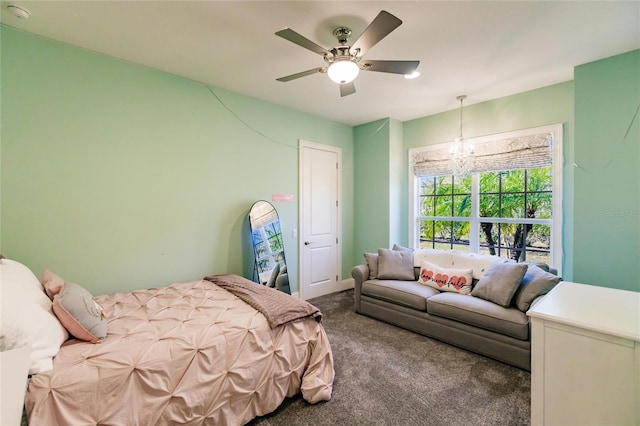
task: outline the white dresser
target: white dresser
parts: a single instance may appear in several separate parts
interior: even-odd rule
[[[539,303],[527,312],[531,319],[532,360],[531,379],[531,425],[640,425],[640,293],[562,281]]]

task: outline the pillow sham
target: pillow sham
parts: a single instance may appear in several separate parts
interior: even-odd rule
[[[29,374],[35,374],[51,370],[53,366],[52,361],[62,345],[68,338],[68,333],[53,313],[51,300],[46,295],[39,281],[30,269],[21,263],[5,258],[0,261],[0,291],[2,295],[0,299],[0,350],[4,351],[29,345],[31,348]]]
[[[516,263],[493,263],[487,269],[483,276],[477,283],[471,292],[471,295],[485,300],[490,301],[503,307],[508,307],[521,281],[527,270],[527,265]]]
[[[413,265],[413,252],[409,251],[404,251],[384,249],[378,249],[378,279],[401,280],[407,280],[414,281],[415,277]]]
[[[101,343],[107,333],[107,322],[102,308],[93,298],[90,292],[77,284],[66,282],[54,273],[47,270],[43,273],[42,282],[49,296],[53,301],[53,311],[67,331],[75,338],[93,343]]]
[[[364,253],[364,257],[366,262],[369,269],[369,279],[376,279],[378,275],[378,261],[379,257],[377,253]]]
[[[455,292],[466,295],[471,294],[473,274],[473,269],[454,269],[441,267],[424,260],[421,263],[420,275],[418,281],[421,284],[427,285],[442,291]]]
[[[516,306],[520,311],[526,312],[535,298],[539,296],[547,293],[561,281],[561,278],[533,264],[530,264],[521,282],[514,295],[512,305]]]

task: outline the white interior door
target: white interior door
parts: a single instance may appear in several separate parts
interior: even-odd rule
[[[341,243],[339,238],[341,231],[341,199],[341,148],[300,141],[300,213],[301,223],[300,246],[300,290],[302,299],[308,299],[341,290],[342,286],[340,274],[341,266]]]

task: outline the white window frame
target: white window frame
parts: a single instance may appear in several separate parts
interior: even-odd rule
[[[552,136],[553,163],[552,168],[552,210],[550,243],[551,267],[556,268],[560,276],[562,272],[563,222],[563,196],[562,192],[563,184],[563,124],[558,124],[550,125],[491,135],[466,139],[475,146],[495,141],[535,135],[549,132]],[[414,175],[411,160],[416,154],[428,151],[447,149],[451,146],[453,141],[409,149],[409,178],[409,237],[410,245],[415,248],[419,247],[419,228],[420,222],[423,218],[419,215],[419,191],[418,178]],[[479,175],[475,172],[472,176],[472,212],[470,218],[451,218],[445,217],[441,220],[466,221],[470,222],[470,252],[479,253],[480,239],[479,227],[480,223],[479,210]],[[549,219],[505,218],[493,218],[492,223],[518,223],[545,224],[549,223]]]

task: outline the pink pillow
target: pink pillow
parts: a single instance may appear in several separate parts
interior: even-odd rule
[[[53,301],[53,312],[68,332],[76,338],[93,343],[101,343],[107,333],[107,322],[102,308],[87,290],[74,283],[67,283],[57,275],[47,270],[43,274],[42,283],[48,295]]]

